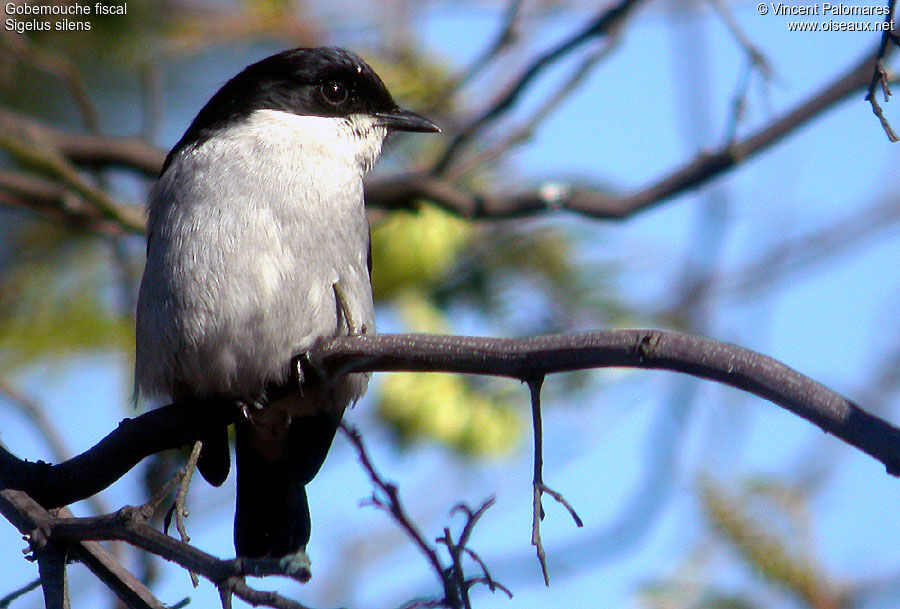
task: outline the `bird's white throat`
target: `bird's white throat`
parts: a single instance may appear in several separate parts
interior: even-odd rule
[[[317,163],[326,165],[331,164],[347,166],[348,162],[355,166],[347,168],[365,173],[371,168],[381,151],[383,142],[387,134],[387,129],[377,124],[375,118],[360,113],[345,117],[303,116],[280,110],[265,109],[255,111],[244,121],[234,126],[232,136],[286,147],[295,151],[301,151],[304,156],[315,158]]]

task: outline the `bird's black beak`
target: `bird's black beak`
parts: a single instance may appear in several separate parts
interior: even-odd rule
[[[419,132],[428,133],[438,133],[442,130],[431,121],[424,117],[412,112],[398,107],[389,112],[377,113],[373,116],[378,120],[378,124],[395,131]]]

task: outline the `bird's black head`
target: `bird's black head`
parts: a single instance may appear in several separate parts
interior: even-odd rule
[[[374,117],[378,123],[394,131],[440,132],[439,128],[430,121],[397,105],[380,78],[369,65],[352,52],[340,48],[321,47],[293,49],[271,56],[249,66],[226,83],[203,107],[180,140],[168,155],[163,170],[169,165],[174,155],[189,146],[201,144],[221,129],[246,119],[257,110],[277,110],[305,116],[340,117],[362,114]]]

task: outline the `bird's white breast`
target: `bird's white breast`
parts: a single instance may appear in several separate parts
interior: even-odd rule
[[[225,395],[254,399],[267,382],[284,378],[292,356],[309,349],[318,338],[347,332],[334,302],[333,283],[340,282],[352,316],[374,330],[374,314],[367,266],[368,228],[363,205],[362,176],[378,155],[386,131],[366,117],[336,118],[299,116],[281,111],[263,110],[178,154],[154,188],[150,197],[148,259],[138,303],[136,386],[147,394],[208,396]]]

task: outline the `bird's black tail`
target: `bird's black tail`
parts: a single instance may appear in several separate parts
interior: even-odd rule
[[[272,431],[259,431],[251,421],[243,421],[236,425],[237,496],[234,527],[234,541],[237,555],[247,557],[283,557],[304,549],[310,538],[310,517],[305,488],[321,467],[340,422],[340,415],[318,414],[310,416],[293,417],[285,436],[275,444],[281,447],[272,451],[273,446],[264,444]]]

